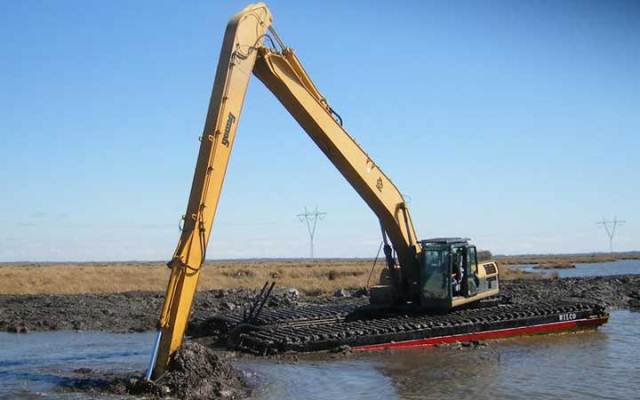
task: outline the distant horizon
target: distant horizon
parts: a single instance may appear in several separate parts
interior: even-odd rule
[[[313,259],[306,257],[250,257],[246,258],[225,258],[211,259],[207,258],[205,262],[224,262],[247,261],[327,261],[332,260],[337,261],[346,260],[344,261],[355,260],[374,260],[376,257],[317,257]],[[170,260],[140,260],[132,259],[130,260],[92,260],[72,261],[68,260],[56,261],[0,261],[0,265],[7,264],[59,264],[63,263],[68,264],[103,263],[166,263]],[[631,251],[597,252],[569,253],[548,253],[514,254],[492,254],[493,258],[508,257],[535,257],[558,256],[579,256],[622,255],[627,255],[640,254],[640,250],[629,250]],[[383,259],[379,258],[379,262]],[[481,249],[478,251],[485,251]]]

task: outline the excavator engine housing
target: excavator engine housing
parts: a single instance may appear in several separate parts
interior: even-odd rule
[[[435,238],[426,240],[420,241],[420,251],[417,256],[417,265],[418,269],[417,280],[411,286],[416,292],[410,302],[422,309],[438,311],[446,311],[455,307],[488,297],[498,295],[499,291],[498,267],[494,261],[478,262],[476,247],[470,243],[469,239],[461,238]],[[371,288],[370,293],[371,304],[388,305],[394,304],[404,306],[406,302],[396,296],[393,285],[383,279],[381,283]]]

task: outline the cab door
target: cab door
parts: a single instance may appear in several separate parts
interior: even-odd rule
[[[430,246],[422,249],[420,272],[420,286],[421,290],[420,297],[420,305],[426,309],[447,310],[451,307],[451,299],[452,295],[451,288],[451,264],[450,251],[448,246]]]
[[[477,274],[478,270],[477,253],[475,246],[468,246],[466,253],[466,264],[465,268],[466,276],[466,296],[469,297],[474,295],[478,293],[478,288],[479,280]]]

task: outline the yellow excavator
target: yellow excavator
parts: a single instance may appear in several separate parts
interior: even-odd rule
[[[341,119],[315,85],[292,49],[286,46],[273,27],[271,14],[266,4],[258,3],[247,7],[232,17],[226,28],[200,147],[182,232],[172,259],[168,264],[171,271],[147,379],[156,378],[167,368],[172,356],[181,345],[188,320],[213,223],[249,80],[253,73],[276,97],[372,210],[379,220],[383,237],[386,268],[380,283],[371,288],[371,302],[377,304],[446,310],[498,294],[498,272],[494,262],[478,263],[476,248],[465,238],[443,238],[420,241],[415,232],[407,204],[400,191],[371,158],[344,129]]]

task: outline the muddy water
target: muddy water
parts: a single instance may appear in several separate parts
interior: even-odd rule
[[[311,399],[439,399],[452,396],[457,399],[493,399],[498,398],[521,399],[580,399],[589,398],[612,399],[640,399],[640,314],[628,311],[614,311],[609,324],[597,331],[539,337],[531,337],[489,342],[487,347],[458,350],[439,348],[354,355],[348,359],[331,361],[309,360],[275,365],[265,361],[241,362],[241,367],[256,371],[258,386],[256,397],[262,399],[300,398]]]
[[[489,342],[487,346],[473,349],[434,348],[430,349],[359,354],[336,358],[325,356],[305,357],[296,362],[276,362],[268,360],[240,360],[235,363],[249,373],[249,378],[256,387],[255,398],[260,399],[436,399],[451,395],[458,399],[485,399],[502,398],[525,399],[579,399],[583,398],[624,399],[638,398],[640,391],[640,312],[612,311],[610,322],[599,330],[580,333],[511,339]],[[0,398],[30,399],[35,398],[84,399],[87,395],[62,392],[62,387],[79,375],[73,370],[83,367],[103,372],[118,371],[140,371],[144,368],[152,333],[124,334],[61,331],[20,335],[0,333]]]
[[[614,262],[600,263],[596,263],[576,264],[576,268],[564,269],[553,269],[549,270],[541,269],[534,269],[532,265],[524,265],[515,267],[526,271],[545,272],[553,272],[558,274],[559,278],[574,277],[602,276],[636,274],[640,274],[640,260],[619,260]]]
[[[90,368],[96,371],[107,372],[136,372],[144,369],[149,347],[153,340],[153,333],[120,334],[93,332],[55,331],[57,332],[38,332],[22,335],[0,332],[0,399],[66,398],[89,398],[81,395],[60,393],[63,387],[70,385],[73,379],[84,375],[73,372],[79,368]]]

